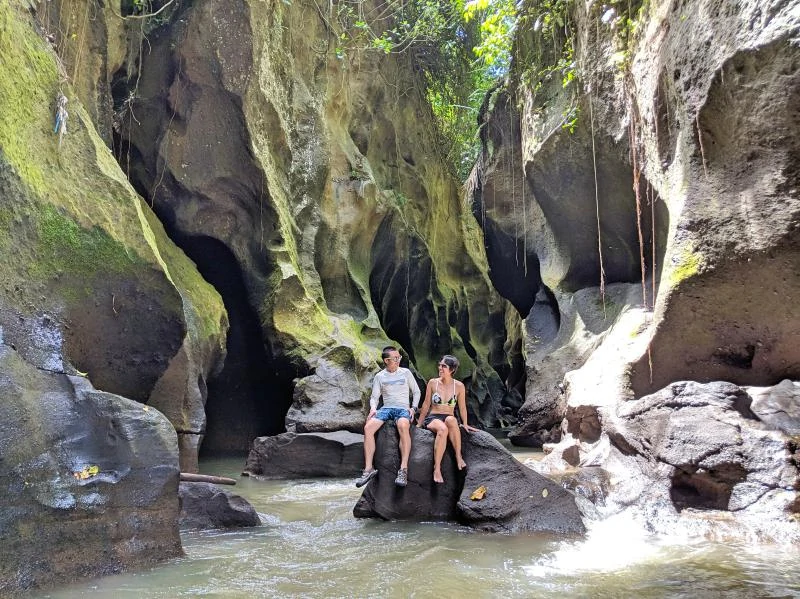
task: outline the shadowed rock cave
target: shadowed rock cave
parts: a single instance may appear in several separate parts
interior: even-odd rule
[[[380,243],[375,243],[372,249],[371,268],[369,280],[370,294],[379,319],[388,337],[396,341],[408,352],[410,361],[415,363],[414,344],[411,335],[414,325],[419,324],[418,335],[425,339],[429,347],[439,348],[437,329],[437,316],[447,318],[443,309],[434,315],[434,308],[427,296],[427,287],[418,283],[430,280],[432,265],[430,259],[418,241],[412,238],[409,253],[411,260],[402,260],[403,254],[395,245],[394,237],[391,233],[392,219],[386,219],[381,225],[375,237]],[[416,272],[412,272],[412,258],[416,267]],[[446,326],[441,330],[450,330]]]
[[[689,508],[719,510],[728,510],[730,500],[734,486],[746,479],[747,473],[746,469],[739,464],[731,463],[723,463],[712,469],[703,470],[694,465],[679,465],[671,478],[670,497],[675,507],[679,511]]]
[[[490,268],[490,278],[497,291],[514,306],[523,319],[527,316],[534,304],[537,293],[541,285],[539,258],[533,252],[527,252],[527,256],[520,240],[514,238],[501,229],[491,219],[483,219],[483,225],[487,258]],[[480,219],[480,215],[476,213],[476,219]]]
[[[274,354],[255,307],[259,293],[251,290],[259,281],[246,283],[241,264],[228,245],[181,222],[181,211],[201,196],[220,210],[238,211],[246,222],[250,206],[260,205],[261,173],[254,165],[247,151],[249,145],[237,106],[227,96],[215,97],[211,88],[205,89],[202,97],[224,110],[217,111],[218,120],[208,123],[202,135],[215,137],[220,127],[225,127],[226,149],[219,154],[237,158],[217,167],[210,154],[204,168],[219,174],[212,189],[193,179],[196,190],[190,193],[178,182],[160,154],[163,131],[176,126],[185,134],[184,114],[166,97],[164,85],[178,77],[176,69],[179,61],[172,54],[173,46],[168,37],[154,35],[151,40],[154,48],[142,70],[142,78],[133,80],[137,83],[136,108],[142,117],[133,124],[128,121],[116,123],[113,137],[115,154],[134,187],[151,205],[172,241],[194,261],[200,273],[221,295],[228,314],[227,356],[222,370],[207,381],[206,430],[200,449],[201,456],[247,452],[254,437],[279,433],[285,431],[285,417],[292,400],[292,380],[299,375],[289,362]],[[132,119],[134,97],[127,72],[123,69],[116,73],[112,85],[115,114],[121,119]],[[269,274],[260,271],[252,274],[256,280]],[[181,81],[182,90],[192,82]]]
[[[207,236],[183,237],[178,243],[189,257],[195,262],[200,273],[222,296],[229,318],[230,326],[227,338],[227,356],[222,371],[208,381],[208,392],[206,405],[207,429],[201,448],[201,456],[246,452],[255,437],[275,434],[285,431],[284,419],[291,402],[291,383],[296,374],[292,369],[270,356],[266,348],[258,315],[250,304],[240,267],[232,253],[222,242]]]

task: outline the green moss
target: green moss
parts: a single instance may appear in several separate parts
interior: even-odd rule
[[[53,57],[46,48],[15,14],[18,9],[9,5],[8,0],[0,0],[0,63],[3,67],[0,71],[0,117],[0,146],[9,161],[14,165],[20,176],[39,192],[47,187],[45,174],[41,166],[41,153],[47,150],[40,141],[52,136],[49,114],[54,97],[48,97],[47,88],[55,91],[57,83],[57,72]],[[41,119],[42,114],[46,116],[46,120]]]
[[[29,278],[44,281],[56,279],[65,274],[72,284],[61,288],[60,292],[65,298],[74,299],[91,295],[93,291],[93,280],[115,274],[132,273],[146,263],[100,227],[85,228],[55,207],[46,205],[39,210],[35,224],[37,242],[32,259],[24,263]]]
[[[181,294],[190,334],[216,342],[224,341],[223,331],[227,320],[221,298],[201,277],[189,259],[169,241],[160,224],[130,186],[111,153],[97,134],[89,116],[77,100],[69,86],[59,82],[55,55],[31,26],[30,15],[8,0],[0,0],[0,107],[0,146],[3,158],[19,181],[23,215],[5,203],[0,207],[0,231],[8,231],[0,243],[25,251],[25,236],[30,235],[36,245],[30,249],[30,257],[22,260],[29,279],[47,281],[66,275],[74,281],[70,289],[61,289],[61,293],[91,293],[92,280],[118,272],[133,280],[143,267],[161,269]],[[56,97],[62,92],[68,99],[68,128],[61,144],[53,131],[53,114]]]
[[[124,246],[97,225],[87,230],[52,206],[43,206],[39,213],[39,219],[37,223],[38,243],[37,254],[38,260],[29,267],[44,280],[56,274],[65,273],[85,279],[101,274],[112,272],[125,272],[144,262],[134,254],[128,252]]]
[[[224,342],[221,332],[222,328],[227,326],[227,316],[222,299],[217,290],[205,281],[187,256],[177,247],[168,240],[162,224],[153,213],[139,200],[138,212],[142,228],[149,243],[167,276],[182,296],[184,304],[184,314],[189,325],[189,334],[199,341]]]
[[[11,212],[7,207],[0,204],[0,252],[6,255],[6,254],[11,248],[10,241],[11,243],[11,232],[13,216]]]
[[[690,249],[692,248],[685,248],[677,254],[677,260],[673,258],[673,265],[669,273],[668,279],[671,287],[675,287],[684,281],[700,273],[703,262],[703,258],[701,254]]]

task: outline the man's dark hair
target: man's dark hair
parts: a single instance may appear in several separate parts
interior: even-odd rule
[[[398,350],[397,349],[396,347],[391,345],[383,348],[382,353],[382,359],[385,359],[390,357],[390,353]]]

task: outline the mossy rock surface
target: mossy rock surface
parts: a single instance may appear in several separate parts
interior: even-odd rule
[[[190,357],[179,373],[170,373],[182,381],[176,401],[181,402],[188,395],[195,396],[198,379],[206,378],[223,354],[227,317],[220,297],[201,277],[190,260],[168,239],[161,224],[134,191],[71,88],[59,74],[56,57],[49,45],[37,34],[29,13],[10,0],[0,0],[0,58],[4,66],[0,79],[0,178],[0,248],[17,258],[0,264],[0,324],[7,340],[40,367],[57,366],[67,372],[83,371],[97,387],[144,402],[153,400],[154,389],[180,351]],[[61,138],[53,132],[55,103],[60,94],[68,98],[67,133]],[[192,408],[202,421],[202,398]]]

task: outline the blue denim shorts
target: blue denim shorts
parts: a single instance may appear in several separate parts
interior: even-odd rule
[[[396,420],[402,418],[410,419],[409,409],[403,408],[383,407],[378,410],[373,417],[383,421],[392,420]]]

